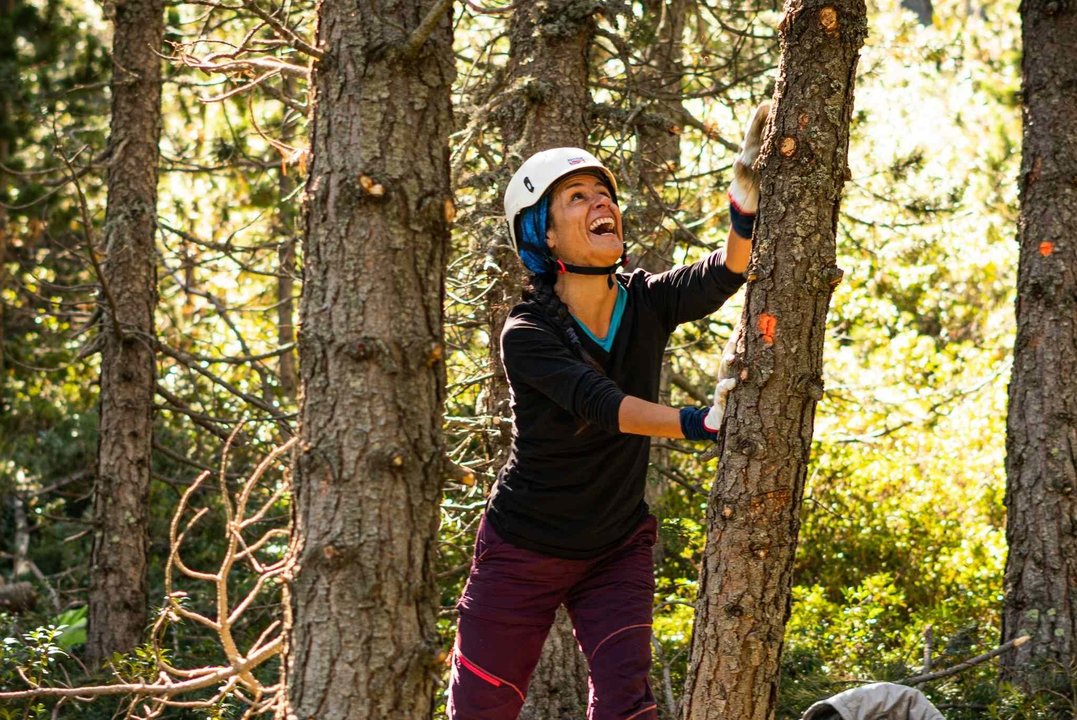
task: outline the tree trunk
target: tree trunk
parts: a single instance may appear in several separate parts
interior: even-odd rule
[[[511,21],[508,91],[519,99],[506,103],[500,117],[507,169],[511,172],[534,152],[561,146],[583,146],[587,140],[591,101],[588,85],[590,50],[595,28],[592,4],[575,0],[543,0],[518,4]],[[533,676],[521,714],[521,720],[576,720],[585,717],[587,696],[586,663],[576,643],[568,616],[562,609],[547,641],[542,656]],[[523,270],[506,233],[497,236],[500,243],[492,249],[496,264],[500,269],[499,290],[490,303],[490,365],[493,376],[488,396],[490,414],[497,418],[508,417],[509,394],[498,342],[508,311],[521,297]],[[498,456],[503,459],[510,436],[504,430]]]
[[[282,347],[295,343],[295,300],[296,248],[294,203],[289,200],[298,183],[287,173],[286,160],[282,160],[282,170],[277,182],[280,200],[275,219],[275,228],[278,239],[277,315],[278,343]],[[298,384],[295,349],[281,353],[278,363],[279,382],[282,396],[290,403],[295,403]],[[283,120],[280,140],[287,145],[292,141],[294,123],[287,122],[291,112],[286,105],[283,110]],[[285,78],[282,84],[282,93],[286,98],[295,94],[292,78]],[[294,172],[303,172],[298,168]]]
[[[789,0],[781,27],[782,55],[774,107],[763,146],[761,202],[744,316],[734,367],[739,383],[732,393],[719,440],[720,460],[708,507],[708,535],[703,561],[684,707],[687,720],[770,720],[775,714],[780,654],[789,611],[792,570],[816,404],[822,393],[822,355],[826,315],[831,293],[842,273],[835,265],[835,238],[840,194],[845,177],[855,69],[866,29],[864,0]]]
[[[285,234],[280,238],[278,250],[278,269],[277,288],[278,302],[277,311],[278,343],[282,347],[295,343],[295,329],[294,322],[295,302],[294,298],[295,288],[296,258],[295,252],[296,244],[295,238]],[[282,395],[290,403],[295,403],[298,383],[298,375],[295,360],[295,349],[290,349],[280,355],[278,367],[279,379]],[[286,233],[292,230],[290,222],[287,227],[282,229]],[[285,186],[286,179],[282,178],[280,185]]]
[[[510,30],[509,91],[519,100],[506,103],[501,118],[505,155],[514,168],[534,152],[558,146],[582,146],[587,140],[592,102],[588,86],[590,52],[595,30],[594,12],[595,3],[584,0],[538,0],[532,3],[520,3],[513,14]]]
[[[147,510],[151,462],[155,360],[153,347],[156,292],[155,233],[161,102],[160,56],[164,25],[162,0],[119,0],[116,4],[113,48],[112,115],[102,288],[100,302],[104,314],[101,330],[105,337],[101,361],[100,416],[97,473],[94,496],[94,531],[86,654],[91,663],[99,663],[113,653],[130,651],[141,642],[147,626],[146,589]]]
[[[576,642],[571,621],[565,608],[561,607],[557,612],[557,618],[544,646],[543,653],[532,677],[525,703],[518,720],[581,720],[585,717],[588,698],[587,663]]]
[[[1017,335],[1009,394],[1007,433],[1007,539],[1009,547],[1005,578],[1004,641],[1028,634],[1033,641],[1002,656],[1003,677],[1036,685],[1053,677],[1062,681],[1063,693],[1072,694],[1070,683],[1057,675],[1077,672],[1077,593],[1077,415],[1077,247],[1072,229],[1077,225],[1077,143],[1071,128],[1077,112],[1077,8],[1075,0],[1026,0],[1022,3],[1024,124],[1019,227],[1020,249],[1017,301]]]
[[[638,210],[626,219],[626,237],[632,244],[629,249],[631,267],[641,267],[654,274],[672,268],[672,250],[675,244],[675,233],[665,225],[668,198],[664,191],[667,182],[673,178],[680,165],[680,134],[676,127],[684,113],[683,104],[658,98],[680,95],[682,80],[682,37],[690,3],[686,0],[644,0],[642,22],[652,22],[653,43],[640,51],[649,53],[644,64],[635,70],[636,89],[646,118],[638,128],[638,148],[633,158]]]
[[[296,469],[296,539],[299,554],[290,589],[290,633],[286,650],[287,718],[325,720],[359,718],[430,719],[434,709],[437,593],[433,568],[443,476],[444,449],[440,431],[445,392],[442,308],[452,206],[447,142],[451,127],[450,90],[454,75],[451,6],[439,0],[360,0],[354,4],[320,3],[316,43],[324,53],[313,72],[312,157],[306,196],[303,293],[300,305],[301,448]]]

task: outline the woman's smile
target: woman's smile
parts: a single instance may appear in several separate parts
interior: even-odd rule
[[[587,172],[569,176],[554,188],[550,209],[551,220],[547,235],[549,247],[559,259],[576,264],[604,266],[616,261],[623,249],[621,216],[608,185],[599,177]]]

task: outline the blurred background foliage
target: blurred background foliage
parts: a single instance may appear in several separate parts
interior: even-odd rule
[[[848,181],[837,236],[843,280],[832,300],[825,357],[826,393],[819,406],[784,657],[780,718],[796,718],[811,703],[866,679],[899,680],[924,671],[925,630],[933,636],[932,668],[947,667],[997,645],[1004,559],[1004,431],[1016,277],[1016,186],[1020,149],[1019,39],[1016,0],[938,0],[927,26],[895,0],[869,2],[871,32],[859,64]],[[36,611],[0,616],[0,687],[19,686],[18,670],[44,682],[80,677],[78,652],[87,578],[96,421],[95,278],[88,256],[103,223],[110,38],[109,7],[81,0],[10,0],[0,28],[2,219],[0,411],[0,573],[9,581],[30,580],[40,592]],[[269,449],[291,435],[295,421],[294,349],[289,340],[302,266],[300,208],[306,164],[307,78],[301,74],[221,73],[209,67],[213,53],[226,53],[254,30],[263,56],[306,66],[305,59],[267,33],[242,5],[169,4],[159,204],[158,404],[151,534],[151,594],[161,612],[169,523],[183,492],[201,471],[218,469],[226,436],[241,421],[250,421],[225,470],[232,491]],[[661,204],[661,229],[628,239],[635,255],[671,237],[670,263],[692,262],[719,245],[726,232],[725,189],[741,125],[773,88],[780,8],[769,3],[689,4],[676,97],[659,98],[639,92],[638,71],[653,61],[656,20],[635,3],[604,2],[593,54],[594,148],[621,178],[623,208],[629,217]],[[488,364],[487,300],[499,275],[491,248],[505,239],[497,187],[507,174],[496,128],[498,91],[509,52],[505,14],[469,2],[455,7],[458,67],[452,158],[457,214],[446,299],[448,398],[445,426],[450,459],[475,475],[473,485],[446,479],[439,549],[442,645],[452,646],[453,614],[506,422],[484,414]],[[654,682],[668,718],[683,684],[713,461],[701,461],[696,443],[656,442],[668,459],[651,477],[662,512]],[[1073,717],[1073,709],[996,685],[994,665],[986,664],[924,688],[949,719]],[[735,302],[704,322],[683,325],[669,347],[673,404],[696,404],[709,393],[721,348],[741,311]],[[680,138],[681,164],[655,197],[641,188],[635,154],[640,126],[657,123]],[[190,667],[222,661],[212,636],[177,622],[167,629],[168,660]],[[187,540],[185,557],[190,565],[212,567],[223,550],[222,513],[215,512]],[[298,1],[281,7],[292,27],[308,40],[313,34],[313,5]],[[114,661],[117,677],[136,678],[154,665],[152,650]],[[271,601],[253,609],[245,631],[256,635],[280,609]],[[102,699],[60,717],[107,717],[122,705]],[[168,717],[238,717],[239,707],[225,703],[212,711],[175,709]],[[184,586],[186,604],[209,611],[215,599],[203,589]],[[0,710],[0,718],[48,716],[51,704]],[[82,223],[73,176],[86,196],[91,224]],[[219,510],[221,493],[211,486],[197,500]],[[287,498],[275,508],[271,522],[288,525]],[[266,498],[288,473],[277,473],[259,491]],[[683,109],[672,121],[667,111],[675,98]],[[237,577],[237,592],[255,580]]]

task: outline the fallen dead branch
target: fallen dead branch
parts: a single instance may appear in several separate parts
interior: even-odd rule
[[[226,546],[218,567],[212,572],[192,568],[183,561],[182,545],[200,521],[211,512],[209,505],[193,507],[211,473],[203,471],[183,494],[170,527],[170,554],[165,570],[165,605],[151,631],[158,678],[155,682],[124,682],[93,686],[59,687],[33,686],[23,690],[0,692],[0,703],[64,697],[85,701],[107,696],[131,696],[126,717],[147,720],[158,717],[166,707],[211,707],[229,696],[247,706],[244,719],[272,709],[278,699],[280,684],[264,684],[253,671],[282,650],[283,636],[280,620],[271,620],[249,647],[242,648],[233,630],[258,599],[264,601],[291,566],[292,558],[289,527],[263,528],[271,511],[288,491],[286,471],[270,485],[266,482],[267,473],[280,465],[282,457],[296,445],[296,436],[271,450],[234,492],[229,487],[229,451],[243,424],[239,424],[228,438],[218,471],[219,499],[225,520]],[[220,665],[189,668],[177,667],[166,660],[160,641],[167,628],[185,621],[206,628],[215,635],[225,659]],[[207,614],[189,608],[188,593],[176,589],[175,581],[180,577],[208,584],[212,589],[213,613]],[[255,582],[240,599],[230,596],[239,571],[248,572]],[[287,550],[276,560],[264,560],[265,552],[272,543],[284,544]],[[182,696],[215,687],[211,698],[178,699]],[[259,488],[269,493],[254,506],[251,500]]]

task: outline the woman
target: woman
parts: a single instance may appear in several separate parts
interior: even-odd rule
[[[514,417],[511,452],[493,490],[478,532],[470,578],[458,605],[460,615],[449,697],[450,720],[510,720],[519,716],[528,684],[559,605],[565,604],[590,670],[589,720],[640,720],[658,717],[648,678],[654,581],[651,549],[656,539],[656,522],[643,499],[650,437],[715,439],[728,386],[716,390],[716,407],[678,409],[656,404],[664,345],[677,325],[712,313],[743,284],[751,249],[751,231],[758,200],[758,182],[751,169],[768,109],[762,106],[751,121],[730,193],[733,228],[725,247],[698,263],[653,276],[643,270],[617,275],[624,248],[615,177],[594,156],[578,148],[556,148],[529,157],[510,181],[505,200],[511,236],[526,267],[534,274],[524,300],[512,309],[500,339]]]

